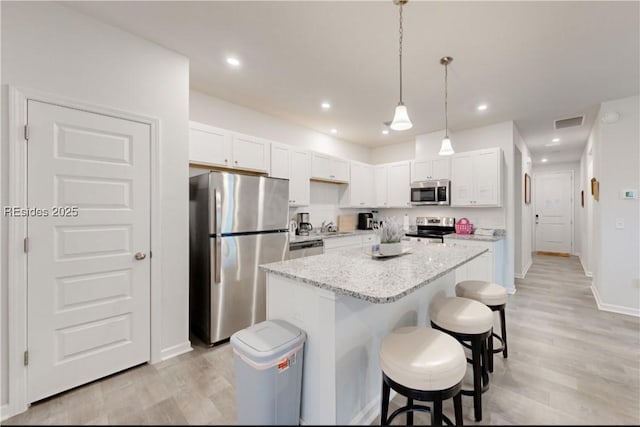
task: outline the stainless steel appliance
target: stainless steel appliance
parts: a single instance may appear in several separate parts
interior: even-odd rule
[[[222,172],[210,172],[190,178],[190,322],[192,331],[207,344],[212,344],[230,337],[234,332],[266,319],[265,273],[258,269],[258,265],[288,259],[288,202],[289,180]]]
[[[298,258],[315,255],[324,254],[324,245],[322,239],[313,239],[315,240],[298,241],[294,241],[289,243],[289,259],[293,259]]]
[[[417,230],[413,233],[405,233],[406,236],[420,239],[421,241],[443,243],[443,237],[448,234],[455,233],[455,218],[451,217],[417,217],[416,222]]]
[[[309,213],[301,212],[297,214],[297,222],[298,226],[296,232],[296,234],[304,236],[308,236],[313,227],[309,219]]]
[[[364,230],[373,229],[374,222],[372,213],[359,213],[358,216],[358,223],[357,228],[361,230]]]
[[[434,181],[416,181],[411,183],[411,201],[412,205],[450,205],[450,180],[436,180]]]

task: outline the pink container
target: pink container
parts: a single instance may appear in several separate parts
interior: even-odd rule
[[[473,224],[471,224],[467,218],[461,218],[456,222],[455,226],[456,234],[472,234],[473,232]]]

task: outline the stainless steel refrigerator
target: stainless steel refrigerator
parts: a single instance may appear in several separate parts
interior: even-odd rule
[[[266,319],[266,274],[257,268],[261,264],[288,259],[288,202],[289,180],[224,172],[209,172],[190,178],[190,317],[191,331],[209,345],[230,337],[234,332]]]

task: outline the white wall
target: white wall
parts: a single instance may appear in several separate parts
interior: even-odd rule
[[[263,138],[306,149],[324,153],[346,159],[370,163],[370,150],[366,147],[347,142],[258,111],[247,108],[191,89],[189,103],[189,115],[191,120],[217,127]]]
[[[520,168],[514,167],[514,171],[520,170],[519,176],[514,176],[514,188],[519,187],[522,191],[518,192],[514,192],[514,199],[520,208],[520,241],[516,240],[516,245],[518,245],[520,250],[520,265],[516,264],[514,268],[515,275],[521,278],[525,276],[532,263],[533,239],[533,203],[525,204],[523,195],[524,193],[524,177],[525,173],[532,177],[532,161],[530,152],[524,140],[520,134],[518,129],[514,124],[514,144],[521,153],[520,158],[521,163]],[[515,196],[519,193],[518,197]]]
[[[593,201],[593,246],[592,250],[593,284],[600,308],[640,315],[640,200],[624,200],[619,196],[622,189],[640,189],[640,125],[639,96],[626,98],[602,103],[597,120],[599,124],[592,131],[597,134],[593,141],[593,175],[600,183],[600,201]],[[600,123],[602,115],[610,112],[620,113],[619,121],[610,124]],[[624,221],[624,229],[618,229],[615,225],[618,220]]]
[[[370,159],[370,163],[375,164],[380,164],[401,161],[408,160],[412,160],[417,157],[415,152],[416,148],[416,144],[414,139],[407,142],[396,144],[378,147],[371,149]]]
[[[583,183],[580,178],[581,167],[579,162],[569,162],[571,163],[537,164],[533,167],[533,174],[539,174],[568,171],[573,173],[573,246],[573,255],[580,256],[580,252],[582,245],[582,233],[579,231],[583,228],[581,224],[582,220],[579,210],[582,210],[581,203],[581,190],[585,190],[585,198],[589,188],[585,188]]]
[[[189,72],[187,59],[171,51],[54,3],[44,2],[2,2],[2,140],[7,142],[7,84],[45,92],[89,104],[103,106],[158,118],[160,122],[162,217],[163,279],[161,325],[152,325],[161,329],[163,349],[188,343],[188,196],[186,183],[188,178],[188,134]],[[7,334],[2,329],[2,403],[7,401]],[[7,203],[7,143],[2,143],[2,205]],[[7,275],[3,264],[2,273],[2,298],[3,329],[7,323],[6,310]],[[6,231],[7,220],[2,218],[2,252],[7,253]],[[8,349],[8,351],[23,351],[23,349]]]

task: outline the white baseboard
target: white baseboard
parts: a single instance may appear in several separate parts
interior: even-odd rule
[[[585,274],[585,276],[589,277],[593,277],[592,272],[587,269],[585,264],[582,258],[580,256],[579,258],[580,262],[582,267]]]
[[[617,313],[636,317],[640,317],[640,309],[633,308],[629,307],[603,303],[600,298],[596,287],[592,285],[591,290],[599,310],[604,311]]]
[[[0,406],[0,421],[4,421],[14,415],[15,414],[11,414],[9,410],[9,404],[7,403]]]
[[[371,425],[374,420],[378,416],[380,407],[380,403],[379,399],[375,399],[370,402],[350,421],[349,425]]]
[[[186,341],[186,342],[161,350],[161,360],[163,361],[177,356],[188,352],[193,350],[190,341]]]

